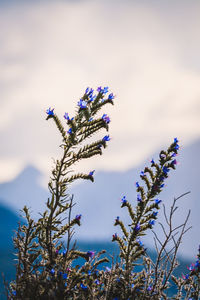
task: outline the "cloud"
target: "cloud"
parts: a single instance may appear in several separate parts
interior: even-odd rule
[[[200,71],[198,66],[200,45],[200,39],[197,31],[200,24],[198,13],[200,6],[199,2],[176,1],[166,6],[155,1],[148,1],[141,3],[134,1],[87,1],[18,2],[18,5],[3,6],[0,13],[0,40],[1,44],[0,55],[1,66],[0,70],[1,114],[0,122],[1,156],[0,165],[6,178],[9,176],[2,161],[16,162],[15,167],[33,162],[44,170],[49,170],[49,158],[58,155],[57,146],[59,139],[53,126],[44,121],[46,108],[50,106],[55,108],[61,118],[66,110],[73,115],[75,105],[88,85],[96,87],[100,84],[109,85],[116,95],[116,106],[107,110],[112,120],[111,127],[112,143],[103,158],[93,160],[87,164],[87,169],[91,166],[106,169],[126,169],[131,165],[138,164],[160,145],[167,144],[176,135],[186,144],[200,136],[199,106],[200,100]],[[12,162],[8,169],[12,169]]]

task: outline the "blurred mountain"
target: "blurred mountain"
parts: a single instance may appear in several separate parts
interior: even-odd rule
[[[8,281],[12,280],[15,272],[14,259],[14,253],[13,255],[14,250],[12,240],[12,238],[14,234],[14,230],[17,229],[17,225],[20,219],[19,218],[15,212],[2,205],[0,205],[0,299],[5,299],[2,293],[3,293],[3,281],[2,274],[4,274],[6,280]]]
[[[13,211],[2,205],[0,205],[0,249],[2,250],[12,246],[12,237],[14,233],[14,231],[17,227],[17,222],[18,224],[19,219],[16,213]]]
[[[40,184],[40,180],[42,176],[41,172],[33,166],[28,165],[13,181],[0,184],[0,198],[1,198],[0,202],[14,210],[19,214],[21,209],[25,206],[29,207],[33,212],[34,217],[39,215],[37,214],[45,208],[45,202],[48,196],[48,192]]]
[[[130,222],[126,212],[126,208],[120,209],[121,199],[125,194],[128,200],[136,204],[136,199],[135,182],[140,180],[139,174],[145,165],[151,165],[148,161],[144,164],[124,172],[95,172],[95,182],[86,181],[80,181],[80,184],[74,186],[70,191],[74,196],[74,201],[77,203],[74,208],[74,215],[78,214],[82,214],[82,226],[76,229],[76,237],[93,241],[110,240],[113,233],[117,232],[117,228],[112,226],[117,215],[128,223]],[[167,208],[169,208],[174,198],[188,191],[192,193],[184,197],[179,200],[179,208],[175,216],[174,225],[179,224],[184,221],[188,210],[191,209],[191,216],[188,224],[194,227],[185,235],[182,246],[181,254],[191,257],[195,257],[200,240],[199,231],[199,212],[200,208],[199,193],[199,179],[200,161],[199,157],[200,149],[200,139],[193,144],[180,150],[180,154],[177,158],[179,164],[176,171],[171,171],[170,177],[166,181],[166,186],[159,198],[165,203]],[[0,194],[1,202],[14,210],[22,208],[26,204],[33,212],[34,217],[38,216],[39,212],[44,210],[46,201],[48,196],[48,191],[43,188],[39,183],[41,174],[37,169],[32,166],[28,166],[20,175],[10,182],[0,184]],[[150,232],[144,241],[148,244],[152,245],[152,237]],[[157,221],[157,223],[154,229],[161,234],[161,231]],[[163,222],[163,215],[161,211],[159,221]],[[151,156],[156,160],[158,153]]]

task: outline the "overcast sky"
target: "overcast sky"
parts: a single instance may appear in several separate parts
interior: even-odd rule
[[[199,33],[200,23],[200,1],[149,1],[107,0],[91,1],[60,1],[1,1],[0,8],[0,101],[1,106],[0,129],[0,181],[11,180],[26,164],[33,164],[47,174],[51,167],[52,162],[51,157],[59,156],[58,147],[61,141],[53,123],[45,121],[45,111],[49,106],[54,107],[57,114],[62,118],[65,111],[73,116],[76,104],[87,86],[95,88],[108,85],[116,96],[114,107],[110,107],[102,113],[109,113],[111,120],[110,133],[112,140],[104,155],[89,162],[82,166],[87,171],[91,169],[125,170],[138,164],[147,159],[155,150],[170,143],[174,137],[178,137],[184,147],[200,137],[200,37]]]

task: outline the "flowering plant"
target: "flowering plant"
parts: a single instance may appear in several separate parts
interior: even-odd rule
[[[37,221],[32,219],[27,207],[22,208],[27,222],[19,226],[14,239],[14,244],[17,251],[16,279],[6,286],[7,299],[113,299],[117,300],[146,299],[168,299],[167,292],[172,280],[177,288],[177,293],[172,299],[198,299],[200,292],[200,251],[196,263],[189,266],[189,272],[181,278],[175,277],[173,273],[177,265],[176,255],[183,235],[187,230],[188,215],[184,223],[173,229],[172,222],[178,198],[174,200],[169,217],[165,214],[165,218],[169,229],[163,228],[165,239],[162,243],[155,233],[155,242],[157,253],[156,261],[152,260],[148,255],[141,238],[147,231],[153,229],[161,202],[159,195],[164,187],[169,172],[175,168],[177,163],[176,157],[179,147],[177,137],[166,151],[161,150],[158,162],[152,159],[150,167],[145,167],[140,174],[140,179],[143,184],[136,182],[137,204],[134,208],[124,195],[120,206],[127,208],[131,221],[130,225],[126,226],[118,215],[114,225],[120,227],[123,236],[114,233],[112,240],[118,242],[120,253],[120,261],[112,263],[111,267],[101,267],[102,263],[110,261],[103,250],[98,253],[89,250],[85,252],[79,251],[72,242],[75,226],[81,226],[81,214],[74,216],[72,211],[74,203],[73,196],[68,193],[69,185],[77,179],[81,179],[94,181],[94,170],[85,173],[71,173],[73,165],[80,161],[97,155],[101,155],[110,140],[110,136],[106,135],[100,139],[89,143],[89,139],[102,129],[109,130],[110,117],[105,113],[98,118],[98,114],[103,107],[108,104],[114,104],[114,94],[110,93],[108,87],[98,87],[96,95],[93,89],[87,88],[84,94],[77,104],[77,114],[70,119],[68,112],[64,114],[67,131],[53,109],[47,109],[47,120],[54,121],[62,137],[61,147],[63,152],[61,159],[56,160],[48,185],[50,196],[47,201],[45,211]],[[80,257],[86,261],[80,266],[76,264],[76,259]],[[171,239],[173,246],[169,251],[166,247]],[[142,267],[138,272],[136,267],[139,262]],[[174,239],[177,233],[178,238]]]

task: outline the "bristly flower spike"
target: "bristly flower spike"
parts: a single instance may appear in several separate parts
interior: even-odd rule
[[[118,236],[116,232],[114,235],[113,233],[112,239],[113,241],[117,240]]]
[[[88,259],[91,258],[93,258],[95,254],[95,252],[91,251],[87,251],[86,256]]]
[[[82,216],[83,215],[79,214],[77,215],[76,215],[75,219],[78,220],[80,220]]]
[[[103,94],[104,94],[108,93],[109,87],[104,87],[103,92],[102,90]]]
[[[127,202],[126,196],[122,196],[124,197],[121,199],[122,204],[125,205]]]
[[[137,188],[141,187],[140,186],[138,182],[135,183],[136,187]]]
[[[156,203],[157,205],[161,203],[163,201],[158,199],[157,199],[153,200],[155,201],[155,205]]]
[[[107,135],[103,137],[103,141],[108,142],[106,141],[110,141],[110,139],[109,135]]]
[[[113,100],[114,98],[114,96],[112,92],[110,95],[109,93],[108,100]]]
[[[68,113],[65,112],[64,117],[66,120],[70,120]]]
[[[46,111],[47,115],[50,116],[54,116],[54,108],[52,109],[49,107]]]
[[[87,102],[82,99],[80,99],[80,101],[76,104],[82,109],[87,108]]]
[[[107,117],[107,114],[103,114],[102,118],[105,123],[108,124],[110,123],[110,119],[108,115]]]
[[[89,176],[93,176],[93,175],[95,171],[94,169],[93,171],[91,171],[89,172]]]
[[[71,118],[71,120],[68,113],[66,113],[65,112],[64,117],[67,121],[73,121],[74,119],[74,117]]]

